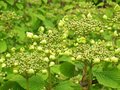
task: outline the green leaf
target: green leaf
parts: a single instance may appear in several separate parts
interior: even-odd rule
[[[34,77],[33,75],[30,79],[29,77],[29,86],[30,90],[42,90],[44,86],[44,82],[42,78],[40,76],[36,75]],[[23,88],[26,88],[26,82],[25,78],[21,77],[23,76],[17,75],[13,77],[12,76],[11,80],[14,81],[18,82]]]
[[[63,62],[60,67],[60,70],[62,74],[68,77],[73,77],[75,72],[75,66],[69,62]]]
[[[23,9],[24,7],[22,4],[18,3],[16,3],[17,8],[19,9]]]
[[[7,46],[6,41],[2,40],[0,40],[0,53],[2,53],[6,51],[7,50]]]
[[[14,0],[7,0],[5,1],[11,5],[12,5],[14,4]]]
[[[47,3],[47,1],[49,0],[42,0],[46,5]]]
[[[74,88],[72,88],[72,82],[68,81],[64,81],[60,83],[55,87],[55,89],[53,90],[74,90]]]
[[[7,82],[3,84],[3,85],[0,89],[1,90],[26,90],[20,86],[17,82],[13,81],[7,81]]]
[[[109,71],[111,70],[107,71],[96,72],[98,71],[94,72],[93,71],[94,77],[95,75],[99,83],[105,86],[107,86],[113,88],[120,88],[120,70],[114,70],[116,69]]]
[[[1,1],[0,2],[0,9],[3,7],[5,10],[7,8],[7,4],[5,2]]]
[[[116,44],[119,48],[120,46],[120,39],[116,40]]]

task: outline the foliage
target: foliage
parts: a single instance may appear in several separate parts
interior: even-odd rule
[[[104,2],[99,0],[52,0],[1,0],[0,3],[0,90],[67,90],[65,89],[76,90],[120,90],[120,35],[120,11],[119,0],[104,0]]]

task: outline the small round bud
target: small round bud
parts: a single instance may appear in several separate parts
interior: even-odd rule
[[[86,43],[86,38],[84,37],[80,37],[82,38],[77,38],[77,42],[80,43]]]
[[[11,55],[12,54],[8,53],[6,55],[7,58],[11,57]]]
[[[42,69],[42,74],[47,74],[48,71],[45,69],[43,71]]]
[[[92,16],[89,12],[87,16],[88,18],[92,18]]]
[[[31,32],[26,32],[28,38],[33,38],[33,33]]]
[[[71,60],[74,61],[76,59],[73,57],[71,57]]]
[[[39,36],[35,35],[33,35],[33,39],[39,39]]]
[[[14,47],[12,47],[11,50],[13,52],[15,52],[16,48]]]
[[[55,62],[50,62],[49,67],[56,65],[55,64]]]
[[[34,50],[35,49],[34,45],[30,45],[29,48],[30,50]]]
[[[38,51],[42,51],[44,49],[40,46],[38,46],[37,49]]]
[[[4,63],[2,63],[1,67],[4,68],[6,67],[6,64]]]
[[[64,21],[62,20],[60,20],[58,24],[58,26],[62,27],[64,25]]]
[[[0,58],[0,63],[3,63],[5,60],[5,58],[3,57]]]
[[[47,57],[46,56],[43,60],[46,62],[49,62],[49,58]]]
[[[92,39],[91,41],[90,39],[90,43],[93,44],[96,42]]]
[[[24,52],[25,50],[24,46],[23,48],[22,46],[20,49],[21,52]]]
[[[109,18],[105,15],[103,15],[103,19],[107,19]]]
[[[118,62],[118,58],[114,56],[110,58],[111,62]]]
[[[117,48],[115,51],[116,54],[119,54],[120,52],[120,48]]]
[[[13,69],[13,72],[14,74],[18,74],[18,70],[17,69]]]
[[[117,37],[118,35],[117,31],[114,31],[113,36]]]
[[[98,58],[94,58],[93,61],[95,63],[99,63],[100,61],[100,59]]]
[[[33,45],[36,46],[37,44],[37,42],[33,42]]]
[[[109,62],[110,62],[110,58],[105,58],[104,61]]]
[[[80,60],[82,57],[83,56],[79,55],[76,57],[76,60]]]
[[[46,49],[44,52],[47,54],[50,53],[50,50]]]
[[[48,57],[52,60],[55,60],[56,59],[55,55],[51,55]]]
[[[15,66],[19,65],[18,61],[15,61],[14,63],[14,67]]]
[[[47,42],[46,40],[43,40],[39,43],[44,44],[48,43]]]
[[[34,74],[36,72],[32,69],[30,69],[26,72],[29,74]]]
[[[43,33],[45,29],[43,26],[40,26],[40,29]]]

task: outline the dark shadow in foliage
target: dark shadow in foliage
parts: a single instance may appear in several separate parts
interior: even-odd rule
[[[7,81],[0,89],[1,90],[26,90],[20,86],[17,82],[13,81]]]

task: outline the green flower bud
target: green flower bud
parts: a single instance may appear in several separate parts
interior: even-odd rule
[[[15,61],[14,63],[14,67],[15,66],[19,65],[18,61]]]
[[[21,52],[24,52],[25,50],[24,46],[23,48],[22,46],[20,49]]]
[[[13,72],[14,74],[18,74],[18,70],[17,69],[13,69]]]
[[[90,39],[90,43],[93,44],[96,42],[92,39],[91,41]]]
[[[39,39],[39,36],[35,35],[33,35],[33,39]]]
[[[52,60],[55,60],[56,59],[55,55],[51,55],[48,57]]]
[[[58,24],[59,27],[62,27],[64,25],[64,21],[62,20],[60,20]]]
[[[43,26],[40,26],[40,29],[43,33],[45,29]]]
[[[82,38],[77,38],[77,42],[80,43],[86,43],[86,38],[84,37],[80,37]]]
[[[107,19],[109,18],[105,15],[103,15],[103,19]]]
[[[0,58],[0,63],[3,63],[5,60],[5,58],[3,57]]]
[[[118,35],[117,31],[114,31],[113,36],[117,37]]]
[[[33,33],[29,32],[26,32],[28,38],[33,38]]]
[[[2,63],[1,67],[4,68],[6,67],[6,64],[4,63]]]
[[[55,62],[50,62],[49,67],[51,67],[55,65]]]
[[[43,71],[42,69],[42,74],[47,74],[48,72],[45,68]]]
[[[50,50],[46,49],[44,52],[47,54],[50,53]]]
[[[105,58],[104,61],[109,62],[110,62],[110,58]]]
[[[42,51],[44,49],[40,46],[38,46],[37,49],[38,51]]]
[[[37,44],[37,42],[33,42],[33,45],[36,46]]]
[[[49,58],[47,57],[46,56],[43,60],[46,62],[49,62]]]
[[[111,62],[118,62],[118,58],[114,56],[110,58]]]
[[[100,58],[94,58],[93,61],[95,63],[99,63],[100,62]]]
[[[29,74],[34,74],[36,72],[32,69],[30,69],[26,72]]]
[[[16,48],[14,47],[12,47],[11,50],[13,52],[15,52]]]
[[[34,45],[30,45],[29,48],[30,50],[34,50],[35,48],[35,46]]]
[[[43,40],[39,43],[44,44],[48,43],[47,42],[46,40]]]
[[[89,12],[87,16],[88,18],[92,18],[92,16]]]
[[[115,51],[116,54],[119,54],[120,52],[120,48],[117,48]]]
[[[7,58],[10,58],[11,56],[10,52],[9,54],[8,52],[6,55]]]
[[[81,60],[82,58],[81,54],[80,56],[79,54],[76,58],[76,60]]]

